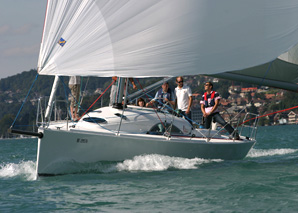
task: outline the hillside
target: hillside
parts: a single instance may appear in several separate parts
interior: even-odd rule
[[[229,92],[232,85],[236,88],[250,88],[255,86],[246,83],[234,82],[226,80],[221,80],[203,76],[190,76],[185,78],[186,84],[190,86],[195,95],[193,108],[199,109],[199,101],[203,91],[203,84],[207,81],[214,81],[215,90],[219,92],[223,99],[222,103],[227,103],[239,105],[245,105],[253,99],[256,102],[260,102],[262,106],[255,108],[256,113],[263,114],[267,112],[271,112],[295,106],[298,104],[298,93],[284,91],[276,89],[269,89],[261,93],[255,92],[244,93],[238,92],[232,94]],[[0,80],[0,137],[7,137],[7,130],[13,122],[36,76],[36,70],[25,71],[19,74],[6,78]],[[26,103],[17,120],[14,126],[19,129],[29,130],[36,129],[35,125],[38,99],[41,97],[49,96],[54,78],[53,76],[38,76]],[[82,91],[84,91],[84,100],[82,104],[82,109],[87,109],[99,95],[111,82],[111,78],[84,77],[82,80]],[[69,91],[68,86],[68,77],[62,77],[64,83],[59,83],[58,91],[56,95],[57,99],[64,100]],[[159,80],[161,78],[151,78],[149,79],[139,79],[134,81],[140,90],[139,82],[144,87]],[[109,99],[109,90],[103,96],[103,101],[95,104],[92,109],[94,109],[102,104],[104,106],[108,105]],[[175,79],[170,81],[170,87],[175,88]],[[153,97],[156,91],[152,91],[149,96]],[[130,87],[129,93],[133,92]],[[229,104],[224,106],[229,108]],[[278,97],[276,94],[282,94]]]
[[[37,73],[36,70],[31,70],[29,71],[25,71],[19,74],[9,77],[0,80],[0,136],[4,137],[8,128],[12,123],[20,108],[34,80]],[[36,114],[37,110],[37,104],[38,98],[42,97],[49,96],[54,78],[53,76],[43,76],[39,75],[34,85],[26,103],[17,120],[15,126],[18,128],[23,129],[32,130],[35,123]],[[98,88],[103,88],[108,79],[106,78],[90,78],[88,82],[88,87],[90,91],[94,91]],[[59,87],[57,93],[57,97],[65,99],[65,88],[68,84],[68,77],[63,77],[64,84],[59,83]],[[87,78],[83,78],[83,83],[87,82]]]
[[[13,122],[37,74],[36,70],[31,70],[29,71],[25,71],[19,74],[2,79],[0,81],[0,137],[7,137],[7,130]],[[42,97],[48,97],[50,94],[54,77],[52,76],[44,76],[40,75],[34,84],[26,102],[14,126],[19,129],[29,130],[36,129],[35,125],[38,99]],[[111,78],[85,77],[82,80],[82,90],[85,94],[82,106],[83,109],[87,109],[97,98],[102,91],[112,82]],[[62,100],[66,100],[65,96],[70,92],[68,88],[68,77],[62,77],[64,83],[59,82],[58,90],[56,94],[57,99]],[[108,105],[109,101],[109,90],[107,93],[103,95],[103,106]],[[145,85],[155,81],[155,79],[146,80],[140,79],[140,82]],[[100,106],[101,102],[100,101],[93,106],[93,109]]]

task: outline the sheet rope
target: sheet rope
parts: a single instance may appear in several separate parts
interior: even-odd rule
[[[92,107],[105,93],[112,85],[116,80],[113,80],[112,82],[104,91],[90,106],[82,115],[78,120],[80,120]]]

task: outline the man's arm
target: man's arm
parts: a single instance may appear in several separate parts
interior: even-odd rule
[[[157,99],[158,97],[158,91],[155,95],[155,96],[151,101],[146,104],[146,107],[151,106],[152,106]]]
[[[152,106],[154,104],[155,100],[153,99],[145,105],[147,106],[146,107]]]
[[[208,115],[206,113],[205,109],[205,105],[203,104],[201,104],[201,110],[203,114],[203,117],[207,117]]]
[[[185,113],[188,114],[190,111],[193,100],[193,97],[191,96],[189,96],[188,107]]]
[[[133,78],[129,78],[129,79],[133,86],[133,89],[137,89],[137,87],[134,82]]]
[[[188,102],[188,107],[185,113],[188,114],[190,112],[193,100],[192,93],[192,91],[190,87],[188,87],[187,91],[189,99]]]
[[[171,92],[170,95],[170,100],[166,98],[165,99],[166,102],[169,102],[172,108],[175,109],[174,106],[175,108],[175,96],[173,92]]]
[[[215,104],[209,114],[211,114],[218,108],[220,101],[220,99],[216,99],[215,102]]]
[[[175,101],[171,101],[167,99],[165,100],[167,101],[172,105],[170,106],[175,107]],[[174,107],[174,109],[175,109],[175,108]]]
[[[174,105],[174,109],[173,107],[174,111],[177,107],[177,98],[175,98]]]

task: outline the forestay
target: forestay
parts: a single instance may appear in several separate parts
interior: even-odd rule
[[[52,0],[48,0],[47,11],[38,64],[38,70],[40,74],[51,75],[73,75],[110,77],[108,76],[133,77],[170,76],[204,74],[213,74],[228,71],[238,70],[266,63],[276,58],[298,42],[298,0],[178,0]]]

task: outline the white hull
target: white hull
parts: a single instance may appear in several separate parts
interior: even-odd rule
[[[170,139],[164,136],[143,134],[122,134],[119,136],[109,133],[100,133],[81,131],[70,131],[45,129],[43,138],[38,140],[37,171],[38,175],[50,175],[67,173],[67,163],[71,162],[86,163],[92,163],[100,161],[122,161],[126,159],[130,159],[137,155],[148,154],[156,154],[179,157],[190,158],[220,159],[229,160],[236,160],[244,158],[255,143],[255,140],[248,140],[234,141],[226,139],[212,139],[208,142],[203,138],[176,137],[172,136]]]

